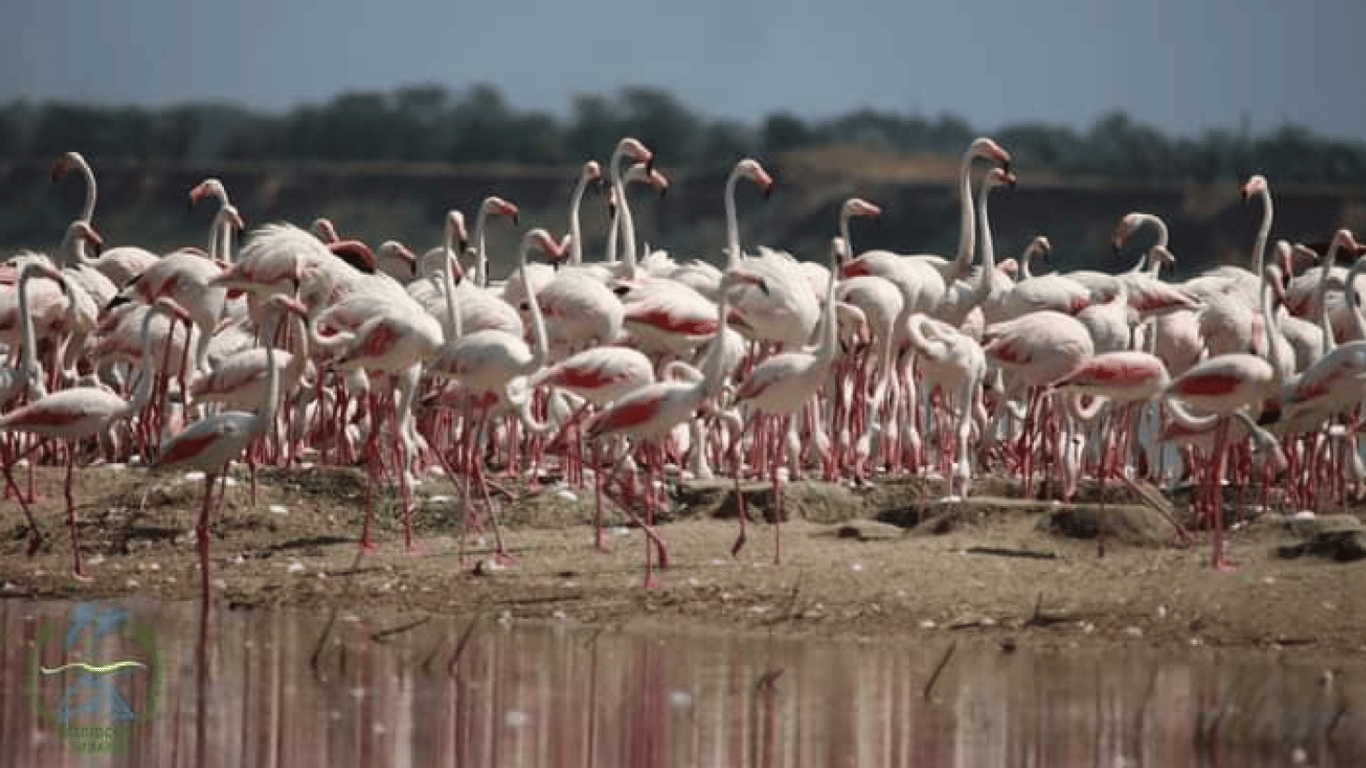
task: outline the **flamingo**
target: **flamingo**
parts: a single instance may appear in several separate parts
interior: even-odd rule
[[[205,605],[210,603],[209,520],[214,484],[219,475],[227,471],[228,465],[274,424],[278,412],[280,389],[280,370],[276,363],[274,345],[267,344],[266,349],[267,386],[257,411],[223,411],[196,421],[165,443],[150,468],[154,472],[191,469],[205,472],[204,498],[196,528],[200,563],[202,595]],[[307,316],[307,307],[297,299],[283,294],[274,294],[266,301],[275,308]]]
[[[42,437],[65,440],[67,444],[67,468],[65,484],[68,523],[71,531],[75,576],[83,581],[86,577],[80,555],[72,488],[72,480],[79,441],[105,432],[114,422],[139,412],[151,399],[150,336],[147,332],[151,317],[157,311],[169,312],[180,320],[188,322],[191,316],[171,299],[160,298],[143,320],[144,338],[142,378],[131,402],[100,387],[74,387],[55,392],[0,416],[0,430],[21,432]],[[60,274],[49,273],[40,265],[31,265],[25,268],[25,278],[35,270],[60,281]],[[37,540],[30,539],[31,554]]]
[[[120,289],[134,278],[159,261],[160,256],[143,248],[134,246],[120,246],[105,250],[88,263]],[[93,171],[81,153],[72,151],[64,154],[54,163],[51,174],[53,183],[60,181],[73,167],[80,172],[86,184],[85,200],[79,220],[92,225],[97,196],[97,185]]]
[[[724,380],[724,365],[723,345],[716,345],[705,361],[701,375],[670,378],[640,387],[617,400],[594,417],[586,432],[587,439],[596,442],[612,435],[622,435],[633,439],[638,449],[661,439],[695,414],[702,406],[720,394]],[[652,545],[658,548],[661,568],[667,567],[667,551],[664,543],[652,526],[654,497],[652,477],[646,484],[647,512],[643,521],[625,504],[622,510],[643,529],[646,539],[645,588],[659,586],[652,569]],[[717,308],[718,337],[724,334],[729,308],[729,287],[743,281],[763,287],[763,279],[744,270],[731,269],[723,275],[721,296]],[[653,475],[656,462],[647,458],[648,474]]]
[[[458,380],[467,392],[466,429],[466,484],[465,503],[469,503],[470,478],[477,475],[484,498],[488,497],[487,487],[473,446],[477,446],[487,422],[487,412],[481,415],[477,425],[473,423],[471,406],[474,402],[487,399],[510,400],[509,387],[514,379],[532,375],[543,367],[548,356],[548,342],[544,320],[530,282],[528,271],[520,270],[520,281],[527,297],[533,326],[534,348],[529,348],[523,337],[496,330],[482,330],[461,335],[444,345],[430,362],[428,372],[435,377]],[[544,228],[533,228],[524,235],[519,250],[519,269],[526,264],[529,251],[535,246],[555,258],[562,257],[563,249]],[[460,299],[448,281],[448,311],[456,328],[460,329],[456,304]],[[497,558],[509,558],[502,541],[501,533],[497,533]]]
[[[1219,355],[1206,359],[1172,381],[1161,396],[1175,419],[1187,428],[1205,428],[1218,423],[1212,458],[1213,465],[1207,487],[1208,496],[1211,500],[1214,526],[1212,566],[1220,571],[1231,567],[1223,551],[1220,488],[1228,438],[1227,417],[1238,411],[1260,412],[1267,401],[1279,395],[1284,379],[1280,344],[1270,343],[1267,347],[1267,357],[1241,352]],[[1283,271],[1280,264],[1272,263],[1264,267],[1261,291],[1264,321],[1271,339],[1278,337],[1275,312],[1272,303],[1272,290],[1281,288]],[[1202,417],[1191,414],[1187,406],[1207,413]]]
[[[789,351],[767,358],[755,367],[736,392],[735,405],[750,404],[757,413],[778,418],[779,426],[773,433],[774,446],[768,457],[774,490],[775,564],[781,563],[781,523],[784,513],[778,469],[781,464],[782,447],[786,438],[792,415],[809,403],[826,380],[835,358],[838,330],[835,317],[836,303],[836,280],[832,277],[827,283],[821,331],[818,343],[812,351]],[[732,555],[737,554],[744,544],[746,514],[743,495],[738,490],[740,467],[737,457],[735,476],[739,506],[740,533],[732,549]],[[832,272],[838,265],[833,250],[830,257]],[[872,211],[862,211],[867,216]]]

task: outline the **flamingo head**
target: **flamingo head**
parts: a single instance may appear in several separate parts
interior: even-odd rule
[[[613,155],[630,157],[634,162],[645,163],[648,169],[653,167],[653,153],[638,140],[630,136],[621,138]]]
[[[157,298],[153,304],[153,308],[166,312],[171,319],[173,323],[178,321],[188,327],[193,323],[193,319],[189,311],[182,305],[169,296],[162,296]]]
[[[1291,246],[1292,262],[1302,262],[1311,265],[1315,265],[1319,264],[1321,258],[1319,253],[1306,245],[1300,243],[1296,243]]]
[[[1340,250],[1352,255],[1352,259],[1359,255],[1362,248],[1357,242],[1353,234],[1350,230],[1343,228],[1334,233],[1334,241],[1338,246]]]
[[[760,276],[743,268],[732,268],[723,273],[722,290],[738,285],[748,284],[757,286],[765,295],[770,295],[770,289],[767,282]]]
[[[231,226],[237,231],[241,231],[245,229],[245,221],[236,207],[231,204],[225,204],[220,211],[224,223]]]
[[[1176,258],[1169,248],[1159,244],[1152,247],[1149,252],[1150,258],[1154,258],[1164,266],[1173,266],[1176,262]]]
[[[1052,251],[1051,247],[1051,243],[1047,237],[1041,235],[1035,237],[1026,249],[1024,256],[1028,259],[1037,259],[1047,264]]]
[[[20,274],[19,281],[23,281],[26,277],[45,277],[57,282],[61,291],[67,294],[68,288],[65,275],[53,265],[44,260],[35,259],[24,264]]]
[[[53,182],[60,181],[69,171],[73,165],[85,165],[85,161],[79,153],[72,151],[64,154],[54,162],[51,172],[51,178]]]
[[[1259,173],[1249,178],[1241,187],[1241,196],[1244,203],[1255,195],[1268,192],[1268,183],[1265,177]]]
[[[211,177],[203,180],[189,192],[189,205],[191,209],[201,200],[206,197],[213,196],[220,200],[225,206],[229,200],[225,188],[219,179]]]
[[[602,184],[602,176],[600,164],[595,160],[590,160],[584,163],[581,172],[581,181],[586,185],[590,184],[596,188],[601,188]]]
[[[488,196],[483,203],[483,209],[487,214],[500,215],[509,217],[514,225],[517,225],[519,221],[519,208],[514,204],[498,196]]]
[[[417,276],[417,263],[415,255],[407,246],[395,240],[388,240],[380,245],[376,255],[378,259],[396,259],[405,264],[412,276]]]
[[[294,296],[283,293],[271,294],[267,302],[283,311],[292,312],[301,317],[307,317],[308,313],[308,306]]]
[[[1129,213],[1122,217],[1118,223],[1112,237],[1112,244],[1113,250],[1117,253],[1121,250],[1131,234],[1139,225],[1141,221],[1141,214],[1135,213]]]
[[[835,236],[831,238],[830,251],[837,264],[843,264],[850,256],[847,243],[842,236]]]
[[[847,217],[866,217],[874,219],[876,221],[880,220],[881,211],[880,207],[875,204],[861,198],[853,197],[845,201],[842,211],[843,215]]]
[[[774,180],[758,161],[752,158],[744,158],[737,163],[736,170],[738,174],[750,179],[759,187],[762,195],[767,199],[770,195],[774,184]]]
[[[988,173],[985,183],[991,187],[1008,186],[1012,191],[1016,188],[1017,180],[1017,176],[1008,170],[1004,170],[1000,168],[992,168]]]
[[[567,246],[567,240],[557,242],[547,230],[538,227],[528,231],[523,237],[523,255],[533,247],[537,248],[552,260],[561,260],[564,256],[562,242]]]
[[[329,218],[323,217],[319,217],[312,221],[311,230],[317,238],[325,244],[329,245],[339,242],[340,238],[336,229],[333,223]]]
[[[453,209],[446,214],[445,230],[447,238],[453,248],[459,253],[463,253],[469,245],[469,236],[464,215],[461,211]]]
[[[336,256],[360,271],[367,274],[375,274],[377,262],[374,252],[364,242],[353,239],[335,241],[327,245],[328,250]]]
[[[625,182],[647,182],[659,193],[660,197],[664,197],[668,189],[669,181],[661,172],[644,163],[636,163],[629,169],[625,177]]]
[[[71,234],[80,238],[98,255],[102,248],[103,242],[102,238],[91,224],[87,222],[78,220],[70,224]]]
[[[1010,171],[1012,160],[1010,153],[1003,148],[993,139],[986,137],[979,137],[973,141],[970,147],[970,156],[981,157],[996,163],[1006,172]]]

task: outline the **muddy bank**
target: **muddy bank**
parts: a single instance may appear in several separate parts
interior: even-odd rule
[[[386,492],[375,523],[379,552],[361,557],[357,548],[366,491],[364,476],[354,469],[261,470],[257,505],[250,505],[245,470],[236,471],[212,540],[215,591],[225,603],[239,607],[375,608],[456,615],[479,614],[612,625],[654,623],[830,636],[920,637],[933,632],[1040,645],[1114,641],[1149,645],[1300,649],[1366,654],[1366,561],[1361,561],[1358,512],[1348,509],[1310,521],[1289,519],[1277,512],[1231,515],[1230,551],[1239,568],[1223,573],[1210,570],[1208,537],[1199,532],[1188,545],[1155,505],[1120,487],[1107,488],[1103,506],[1094,486],[1075,505],[1022,499],[1006,483],[981,483],[968,503],[941,499],[942,486],[932,481],[889,480],[858,488],[814,482],[789,483],[782,564],[774,565],[774,528],[762,518],[771,505],[768,485],[745,485],[752,518],[746,547],[731,557],[737,529],[735,496],[728,482],[673,483],[660,531],[668,545],[669,562],[658,589],[642,589],[643,536],[610,504],[605,553],[593,547],[593,494],[552,485],[531,490],[506,480],[499,506],[513,563],[501,568],[491,558],[493,538],[488,530],[460,536],[460,495],[444,478],[432,474],[416,489],[414,523],[420,553],[404,553],[395,502]],[[36,599],[140,597],[167,600],[194,599],[199,586],[193,529],[203,483],[181,476],[151,478],[140,469],[105,466],[79,470],[76,491],[82,543],[93,580],[73,579],[59,469],[37,469],[37,513],[45,539],[37,556],[26,558],[27,529],[17,504],[7,499],[0,525],[0,595]],[[1105,535],[1105,555],[1097,556],[1097,526]],[[1177,496],[1173,512],[1183,517],[1185,504]]]

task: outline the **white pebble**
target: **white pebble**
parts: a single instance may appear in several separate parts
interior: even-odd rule
[[[1142,628],[1135,626],[1128,626],[1124,631],[1126,635],[1137,638],[1138,637],[1142,637],[1143,633]]]
[[[571,491],[566,489],[557,491],[557,495],[566,500],[572,502],[577,502],[577,496]]]
[[[1312,510],[1305,509],[1297,512],[1292,515],[1292,520],[1313,520],[1316,516]]]
[[[933,629],[937,627],[936,623],[932,620],[924,620],[920,622],[920,628],[927,629]]]
[[[429,503],[443,503],[448,502],[453,500],[451,496],[445,495],[434,495],[427,498]]]
[[[183,480],[187,482],[195,482],[205,480],[205,473],[201,471],[189,471],[183,476]]]
[[[284,505],[276,504],[271,504],[269,507],[269,511],[274,514],[280,515],[284,515],[288,513],[287,509]]]
[[[288,573],[297,573],[305,570],[305,567],[301,562],[295,561],[289,564],[286,569]]]
[[[859,572],[863,570],[863,565],[860,563],[854,563],[851,567],[853,571]]]
[[[126,581],[126,586],[130,588],[135,588],[139,586],[139,581],[132,579]]]
[[[234,478],[229,477],[224,479],[224,483],[225,487],[233,487],[237,485],[238,481]]]

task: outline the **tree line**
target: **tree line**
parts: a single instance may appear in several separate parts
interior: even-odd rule
[[[673,167],[714,166],[719,159],[832,145],[859,145],[888,151],[957,154],[979,133],[988,132],[1010,149],[1021,166],[1051,171],[1063,177],[1122,180],[1130,182],[1227,182],[1260,171],[1279,183],[1361,184],[1366,178],[1366,142],[1324,138],[1303,125],[1288,124],[1254,137],[1245,130],[1215,129],[1196,137],[1173,137],[1120,111],[1104,116],[1084,131],[1042,123],[1014,123],[987,132],[952,114],[929,117],[868,108],[813,121],[788,112],[771,113],[757,125],[702,116],[665,90],[641,86],[625,87],[611,94],[575,95],[565,116],[510,105],[496,86],[482,83],[458,90],[430,83],[382,91],[346,91],[321,104],[305,104],[278,115],[222,104],[189,104],[157,108],[18,100],[0,107],[0,154],[51,158],[73,148],[100,160],[215,162],[276,160],[537,163],[576,163],[601,154],[624,134],[638,135]]]

